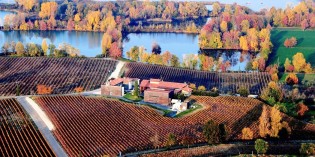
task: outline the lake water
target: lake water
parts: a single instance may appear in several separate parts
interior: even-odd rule
[[[25,44],[30,43],[41,44],[44,38],[48,44],[54,44],[57,48],[61,43],[66,43],[80,50],[80,54],[89,57],[94,57],[99,54],[101,54],[101,42],[103,33],[97,32],[87,32],[65,31],[0,31],[0,47],[6,42],[17,42],[19,41]],[[151,52],[153,43],[159,44],[162,50],[162,52],[169,51],[177,56],[182,61],[184,54],[198,54],[199,50],[198,41],[198,34],[171,33],[129,33],[123,40],[123,56],[126,57],[126,52],[130,50],[134,46],[143,46],[147,52]],[[229,60],[232,64],[231,70],[244,70],[247,63],[249,59],[245,59],[249,57],[245,55],[238,52],[235,53],[231,52],[225,53],[219,53],[219,55],[214,56],[217,60],[220,56],[224,61]],[[0,18],[6,15],[7,13],[0,11]],[[245,58],[243,62],[237,61],[241,56]]]

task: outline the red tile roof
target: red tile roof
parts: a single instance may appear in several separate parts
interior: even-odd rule
[[[128,84],[129,82],[139,80],[136,78],[117,78],[115,79],[110,81],[110,85],[112,86],[116,86],[116,85],[121,83]]]
[[[144,91],[146,92],[150,92],[163,93],[169,93],[172,91],[170,90],[162,90],[152,89],[148,89]]]
[[[180,89],[180,90],[186,87],[186,90],[184,91],[190,91],[189,89],[191,88],[187,87],[187,84],[183,83],[169,82],[165,82],[158,79],[151,79],[149,80],[143,80],[140,85],[140,87],[154,88],[167,89]],[[151,83],[153,82],[158,82],[156,83]]]

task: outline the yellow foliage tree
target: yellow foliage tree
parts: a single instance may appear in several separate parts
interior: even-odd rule
[[[98,30],[100,26],[99,27],[100,17],[100,11],[91,11],[86,15],[87,23],[87,30]]]
[[[259,65],[258,61],[256,60],[255,59],[252,63],[252,69],[257,70]]]
[[[80,15],[81,14],[77,13],[74,18],[74,21],[77,23],[81,21]]]
[[[220,25],[220,28],[222,32],[224,32],[228,31],[228,26],[226,21],[222,21]]]
[[[248,44],[247,40],[245,36],[241,36],[239,40],[240,42],[240,48],[245,51],[248,51],[249,50],[248,45]]]
[[[41,11],[39,13],[39,17],[44,18],[50,17],[49,18],[55,15],[56,11],[57,11],[58,5],[56,2],[45,2],[41,4]]]
[[[270,136],[273,137],[274,137],[278,138],[279,136],[279,134],[278,136],[279,132],[282,128],[282,124],[281,122],[282,118],[279,110],[274,106],[275,107],[272,107],[270,115],[271,123]]]
[[[263,106],[263,109],[261,115],[259,119],[259,133],[262,138],[264,138],[269,134],[269,130],[270,126],[267,108],[266,106]]]
[[[27,11],[33,10],[32,9],[37,2],[37,0],[15,0],[20,6],[24,6],[22,7]]]
[[[306,62],[305,58],[304,57],[303,53],[299,52],[293,56],[293,60],[292,61],[294,68],[295,71],[298,72],[302,71],[302,68],[305,66]]]
[[[112,36],[106,33],[103,34],[105,35],[103,35],[101,44],[102,48],[102,54],[105,56],[107,56],[107,53],[111,46],[112,42]]]
[[[45,56],[47,56],[48,46],[46,40],[47,39],[43,39],[42,44],[43,45],[41,45]]]
[[[245,140],[252,140],[253,138],[253,131],[249,128],[245,127],[247,128],[243,128],[242,131],[242,139]]]

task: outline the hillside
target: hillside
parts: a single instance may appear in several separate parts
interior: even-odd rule
[[[202,128],[205,122],[212,119],[218,123],[224,123],[230,131],[228,140],[241,140],[241,130],[245,127],[250,127],[255,133],[253,138],[258,138],[258,119],[260,116],[263,103],[255,99],[236,97],[190,97],[205,107],[195,114],[181,118],[171,118],[162,116],[154,110],[145,106],[137,106],[133,104],[124,103],[117,100],[91,97],[75,96],[46,96],[44,97],[37,97],[35,100],[43,109],[54,124],[57,129],[53,132],[67,153],[71,156],[76,156],[81,153],[84,156],[98,156],[106,154],[113,156],[120,152],[124,153],[152,149],[154,145],[149,140],[157,134],[161,146],[165,146],[168,134],[171,133],[175,135],[178,142],[181,144],[188,139],[194,143],[204,143],[205,141],[202,132]],[[315,125],[302,123],[287,116],[283,115],[285,121],[289,123],[293,129],[291,139],[315,139]]]
[[[274,47],[272,52],[269,58],[269,64],[277,64],[279,59],[280,66],[284,64],[286,58],[289,58],[291,61],[293,56],[294,55],[298,52],[302,52],[307,62],[310,62],[314,67],[315,63],[315,43],[314,45],[315,37],[315,31],[313,30],[308,30],[304,31],[299,28],[277,28],[272,30],[271,35],[271,39]],[[290,37],[295,37],[297,40],[297,44],[295,47],[291,48],[286,48],[284,45],[284,41],[288,38],[292,38]]]
[[[73,93],[76,87],[83,87],[84,90],[92,90],[98,88],[105,83],[111,72],[115,70],[117,62],[113,60],[84,58],[52,58],[40,57],[28,58],[24,57],[18,58],[0,57],[0,96],[9,96],[15,95],[19,92],[20,95],[36,94],[37,90],[37,85],[43,85],[51,87],[53,94],[58,94]]]
[[[165,80],[163,81],[180,82],[193,83],[197,85],[197,87],[201,85],[205,86],[209,90],[213,88],[217,88],[221,92],[225,93],[230,92],[236,92],[239,87],[245,87],[249,89],[251,94],[259,94],[262,90],[270,82],[271,78],[269,74],[265,72],[232,73],[220,73],[214,72],[193,70],[187,69],[177,68],[165,66],[154,65],[139,63],[128,63],[126,66],[125,76],[128,77],[144,79],[157,78]]]
[[[0,102],[0,156],[5,156],[3,157],[10,156],[27,156],[31,157],[38,156],[48,156],[52,157],[56,155],[42,134],[26,112],[23,108],[17,101],[16,99],[1,99]]]

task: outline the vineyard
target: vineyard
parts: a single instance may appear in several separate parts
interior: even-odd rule
[[[78,58],[12,58],[0,57],[0,96],[16,95],[18,93],[22,95],[36,94],[37,90],[37,85],[43,85],[51,87],[53,94],[63,94],[73,92],[76,87],[83,87],[84,90],[92,90],[100,87],[104,83],[105,83],[111,72],[114,71],[117,61],[100,59]]]
[[[125,76],[127,77],[145,79],[156,78],[160,78],[166,81],[181,82],[193,83],[198,86],[203,85],[209,90],[215,87],[219,89],[223,93],[231,92],[236,93],[239,87],[244,87],[250,90],[250,94],[259,94],[262,90],[271,80],[270,74],[263,72],[258,72],[236,73],[220,73],[204,71],[191,70],[164,66],[152,65],[140,63],[128,63],[126,67],[126,71]]]
[[[241,140],[241,130],[245,127],[250,127],[255,133],[253,138],[258,138],[258,118],[260,117],[263,103],[255,99],[236,97],[190,97],[199,103],[204,106],[202,110],[192,115],[181,118],[174,118],[164,117],[154,110],[148,107],[130,104],[111,99],[106,99],[99,97],[67,96],[46,96],[34,99],[43,109],[54,124],[56,129],[53,133],[66,151],[71,156],[78,156],[78,154],[85,156],[100,156],[105,154],[113,156],[120,152],[125,153],[150,149],[154,148],[153,142],[149,140],[157,136],[159,146],[165,146],[168,134],[171,133],[175,135],[179,144],[183,144],[188,140],[193,143],[204,143],[205,141],[202,132],[202,128],[205,122],[212,119],[218,123],[224,123],[229,131],[229,140]],[[299,126],[292,126],[293,129],[291,139],[315,139],[315,125],[304,124],[284,115],[284,119],[289,121],[289,125],[295,123]]]
[[[19,103],[14,99],[2,99],[0,102],[0,156],[27,156],[31,157],[38,156],[56,156],[46,141],[41,133],[37,128],[31,119],[26,113]]]

